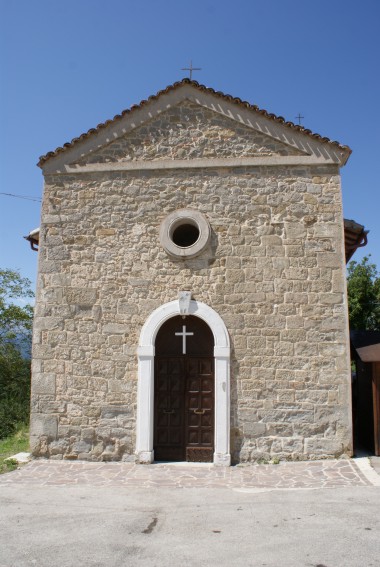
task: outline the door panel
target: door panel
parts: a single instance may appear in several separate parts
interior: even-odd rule
[[[196,357],[187,360],[186,417],[185,424],[186,460],[197,461],[205,461],[212,462],[214,446],[214,394],[213,359]]]
[[[183,361],[179,359],[175,360],[166,358],[156,358],[155,387],[154,430],[154,448],[156,460],[180,460],[184,459],[184,389],[183,370],[184,366]]]
[[[197,462],[212,462],[214,449],[214,366],[213,352],[214,340],[210,329],[204,322],[194,316],[189,316],[184,320],[180,317],[175,317],[166,322],[161,328],[156,338],[154,419],[154,451],[156,460],[187,460]],[[186,340],[186,349],[182,344]],[[186,333],[186,339],[182,333]]]

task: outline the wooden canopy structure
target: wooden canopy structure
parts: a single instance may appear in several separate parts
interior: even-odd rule
[[[380,331],[351,331],[350,334],[353,359],[356,364],[356,375],[353,382],[353,402],[354,436],[360,447],[368,450],[378,456],[380,456]]]

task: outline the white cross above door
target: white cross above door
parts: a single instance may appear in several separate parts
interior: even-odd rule
[[[192,332],[186,332],[186,325],[183,325],[182,330],[182,332],[176,332],[175,335],[178,336],[182,336],[182,354],[186,354],[186,337],[188,336],[192,336],[195,334]]]

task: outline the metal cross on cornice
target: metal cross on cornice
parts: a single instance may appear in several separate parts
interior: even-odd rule
[[[183,68],[180,70],[188,70],[190,72],[189,77],[191,81],[192,79],[192,72],[194,71],[201,70],[201,68],[194,68],[192,65],[192,61],[190,61],[190,66],[187,68]]]
[[[298,124],[301,125],[301,121],[304,117],[305,116],[301,116],[299,112],[299,115],[295,117],[298,121]]]

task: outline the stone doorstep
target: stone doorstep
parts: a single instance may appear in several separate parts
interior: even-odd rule
[[[370,457],[369,457],[372,468],[380,475],[380,456],[372,456]]]
[[[27,463],[31,460],[31,454],[26,452],[21,452],[17,454],[16,454],[5,459],[5,461],[15,460],[18,464]]]
[[[366,479],[374,486],[380,486],[380,472],[379,468],[374,467],[372,462],[373,457],[369,458],[370,457],[362,457],[358,458],[354,458],[352,459],[355,463]]]

